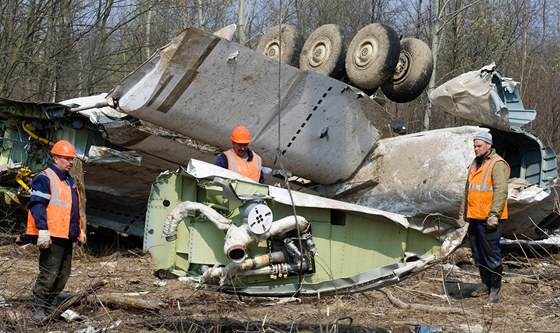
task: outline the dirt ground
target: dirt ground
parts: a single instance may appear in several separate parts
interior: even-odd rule
[[[93,254],[91,249],[77,248],[74,255],[72,274],[66,286],[67,291],[80,294],[102,278],[108,283],[70,308],[79,315],[80,319],[69,322],[59,318],[40,325],[30,320],[29,297],[38,270],[37,263],[38,251],[35,245],[8,244],[0,247],[0,297],[0,332],[272,332],[514,332],[560,332],[560,255],[549,250],[537,254],[526,251],[506,252],[505,257],[505,274],[501,303],[489,305],[485,296],[476,297],[465,295],[478,279],[478,273],[468,263],[469,250],[465,248],[453,255],[447,264],[440,264],[390,287],[358,294],[284,299],[241,297],[195,288],[187,282],[176,279],[160,280],[151,274],[150,255],[124,248],[106,255]],[[144,307],[155,305],[155,309],[138,308],[104,299],[106,295],[124,295],[141,301]]]

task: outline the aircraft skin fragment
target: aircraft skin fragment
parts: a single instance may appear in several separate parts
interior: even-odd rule
[[[349,184],[359,184],[370,181],[371,186],[346,195],[338,195],[337,199],[408,216],[413,216],[422,212],[437,212],[451,216],[455,216],[464,188],[467,167],[474,157],[472,149],[472,138],[483,129],[472,126],[434,130],[379,140],[376,148],[356,174],[345,183],[321,186],[317,191],[326,196],[332,196],[348,191]]]
[[[505,131],[511,131],[511,128],[518,128],[534,120],[536,115],[535,110],[529,110],[525,109],[520,97],[520,93],[516,87],[520,83],[505,77],[495,71],[495,64],[493,63],[480,69],[462,74],[444,83],[433,90],[429,97],[435,110],[448,113],[464,119],[470,120],[476,123]]]
[[[299,292],[303,294],[359,292],[391,284],[430,265],[438,256],[441,240],[409,227],[407,221],[400,215],[301,193],[293,193],[294,207],[287,200],[287,190],[256,183],[228,170],[192,159],[186,170],[162,173],[153,186],[148,206],[144,248],[151,253],[156,274],[172,274],[199,277],[200,287],[217,288],[222,291],[265,296],[283,296]],[[261,205],[269,206],[273,221],[269,231],[261,234],[253,234],[249,228],[251,215],[245,212]],[[307,222],[303,224],[291,224],[294,208],[299,216]],[[243,256],[231,257],[232,250],[244,249]],[[158,222],[167,218],[173,219],[172,227]],[[217,222],[227,218],[228,223]]]

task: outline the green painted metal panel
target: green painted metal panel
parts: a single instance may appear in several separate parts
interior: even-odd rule
[[[190,219],[185,219],[183,222],[179,223],[177,230],[177,239],[184,240],[188,240],[191,238],[190,229],[188,226],[190,221]],[[176,245],[176,252],[179,254],[184,254],[188,256],[190,252],[189,249],[189,242],[187,241],[179,241]]]
[[[167,173],[159,176],[152,188],[157,189],[151,192],[146,215],[144,242],[144,250],[149,251],[153,259],[153,270],[172,270],[176,264],[176,246],[177,240],[170,242],[165,239],[163,235],[163,229],[165,218],[178,203],[180,203],[179,196],[181,193],[182,182],[177,180],[179,176],[173,173]],[[190,179],[191,183],[195,180]]]
[[[147,208],[144,242],[144,250],[149,251],[152,257],[153,269],[154,271],[172,269],[175,265],[175,245],[176,241],[168,242],[163,236],[163,222],[169,211],[169,209],[163,206],[161,202],[151,201]]]
[[[190,261],[193,263],[214,265],[215,264],[226,264],[230,261],[223,252],[224,236],[225,236],[223,231],[217,229],[213,223],[209,221],[203,221],[199,222],[189,223],[190,237],[188,240],[189,245]],[[185,242],[185,237],[181,240]]]
[[[413,229],[408,229],[407,231],[408,235],[406,243],[406,253],[414,253],[419,257],[436,254],[439,249],[441,244],[432,236],[423,233],[417,230]]]
[[[318,255],[314,259],[314,267],[315,273],[306,276],[305,281],[310,283],[322,281],[326,280],[330,280],[335,277],[332,270],[331,261],[333,260],[331,250],[330,252],[331,244],[330,236],[331,234],[331,225],[328,223],[318,223],[312,222],[311,225],[312,231],[314,238],[313,238],[318,250]]]

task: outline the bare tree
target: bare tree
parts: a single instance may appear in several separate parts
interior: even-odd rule
[[[438,55],[441,44],[445,41],[442,38],[445,27],[455,18],[461,13],[477,3],[478,1],[471,2],[468,4],[460,6],[459,8],[449,13],[446,8],[451,2],[440,0],[432,0],[433,12],[433,20],[431,48],[433,55],[433,70],[427,90],[428,94],[432,92],[435,88],[436,82],[436,78],[438,67]],[[426,105],[426,109],[424,115],[423,126],[423,130],[429,130],[432,114],[432,105],[428,102]]]

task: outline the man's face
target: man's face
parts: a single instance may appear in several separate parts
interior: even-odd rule
[[[491,148],[491,145],[483,141],[479,140],[475,140],[474,143],[474,148],[475,156],[477,157],[481,157],[485,155]]]
[[[235,152],[238,156],[242,157],[246,156],[248,148],[248,143],[245,143],[245,144],[233,142],[233,148]]]
[[[69,157],[54,155],[53,161],[53,165],[60,169],[61,171],[65,172],[69,172],[73,166],[74,159],[73,157]]]

